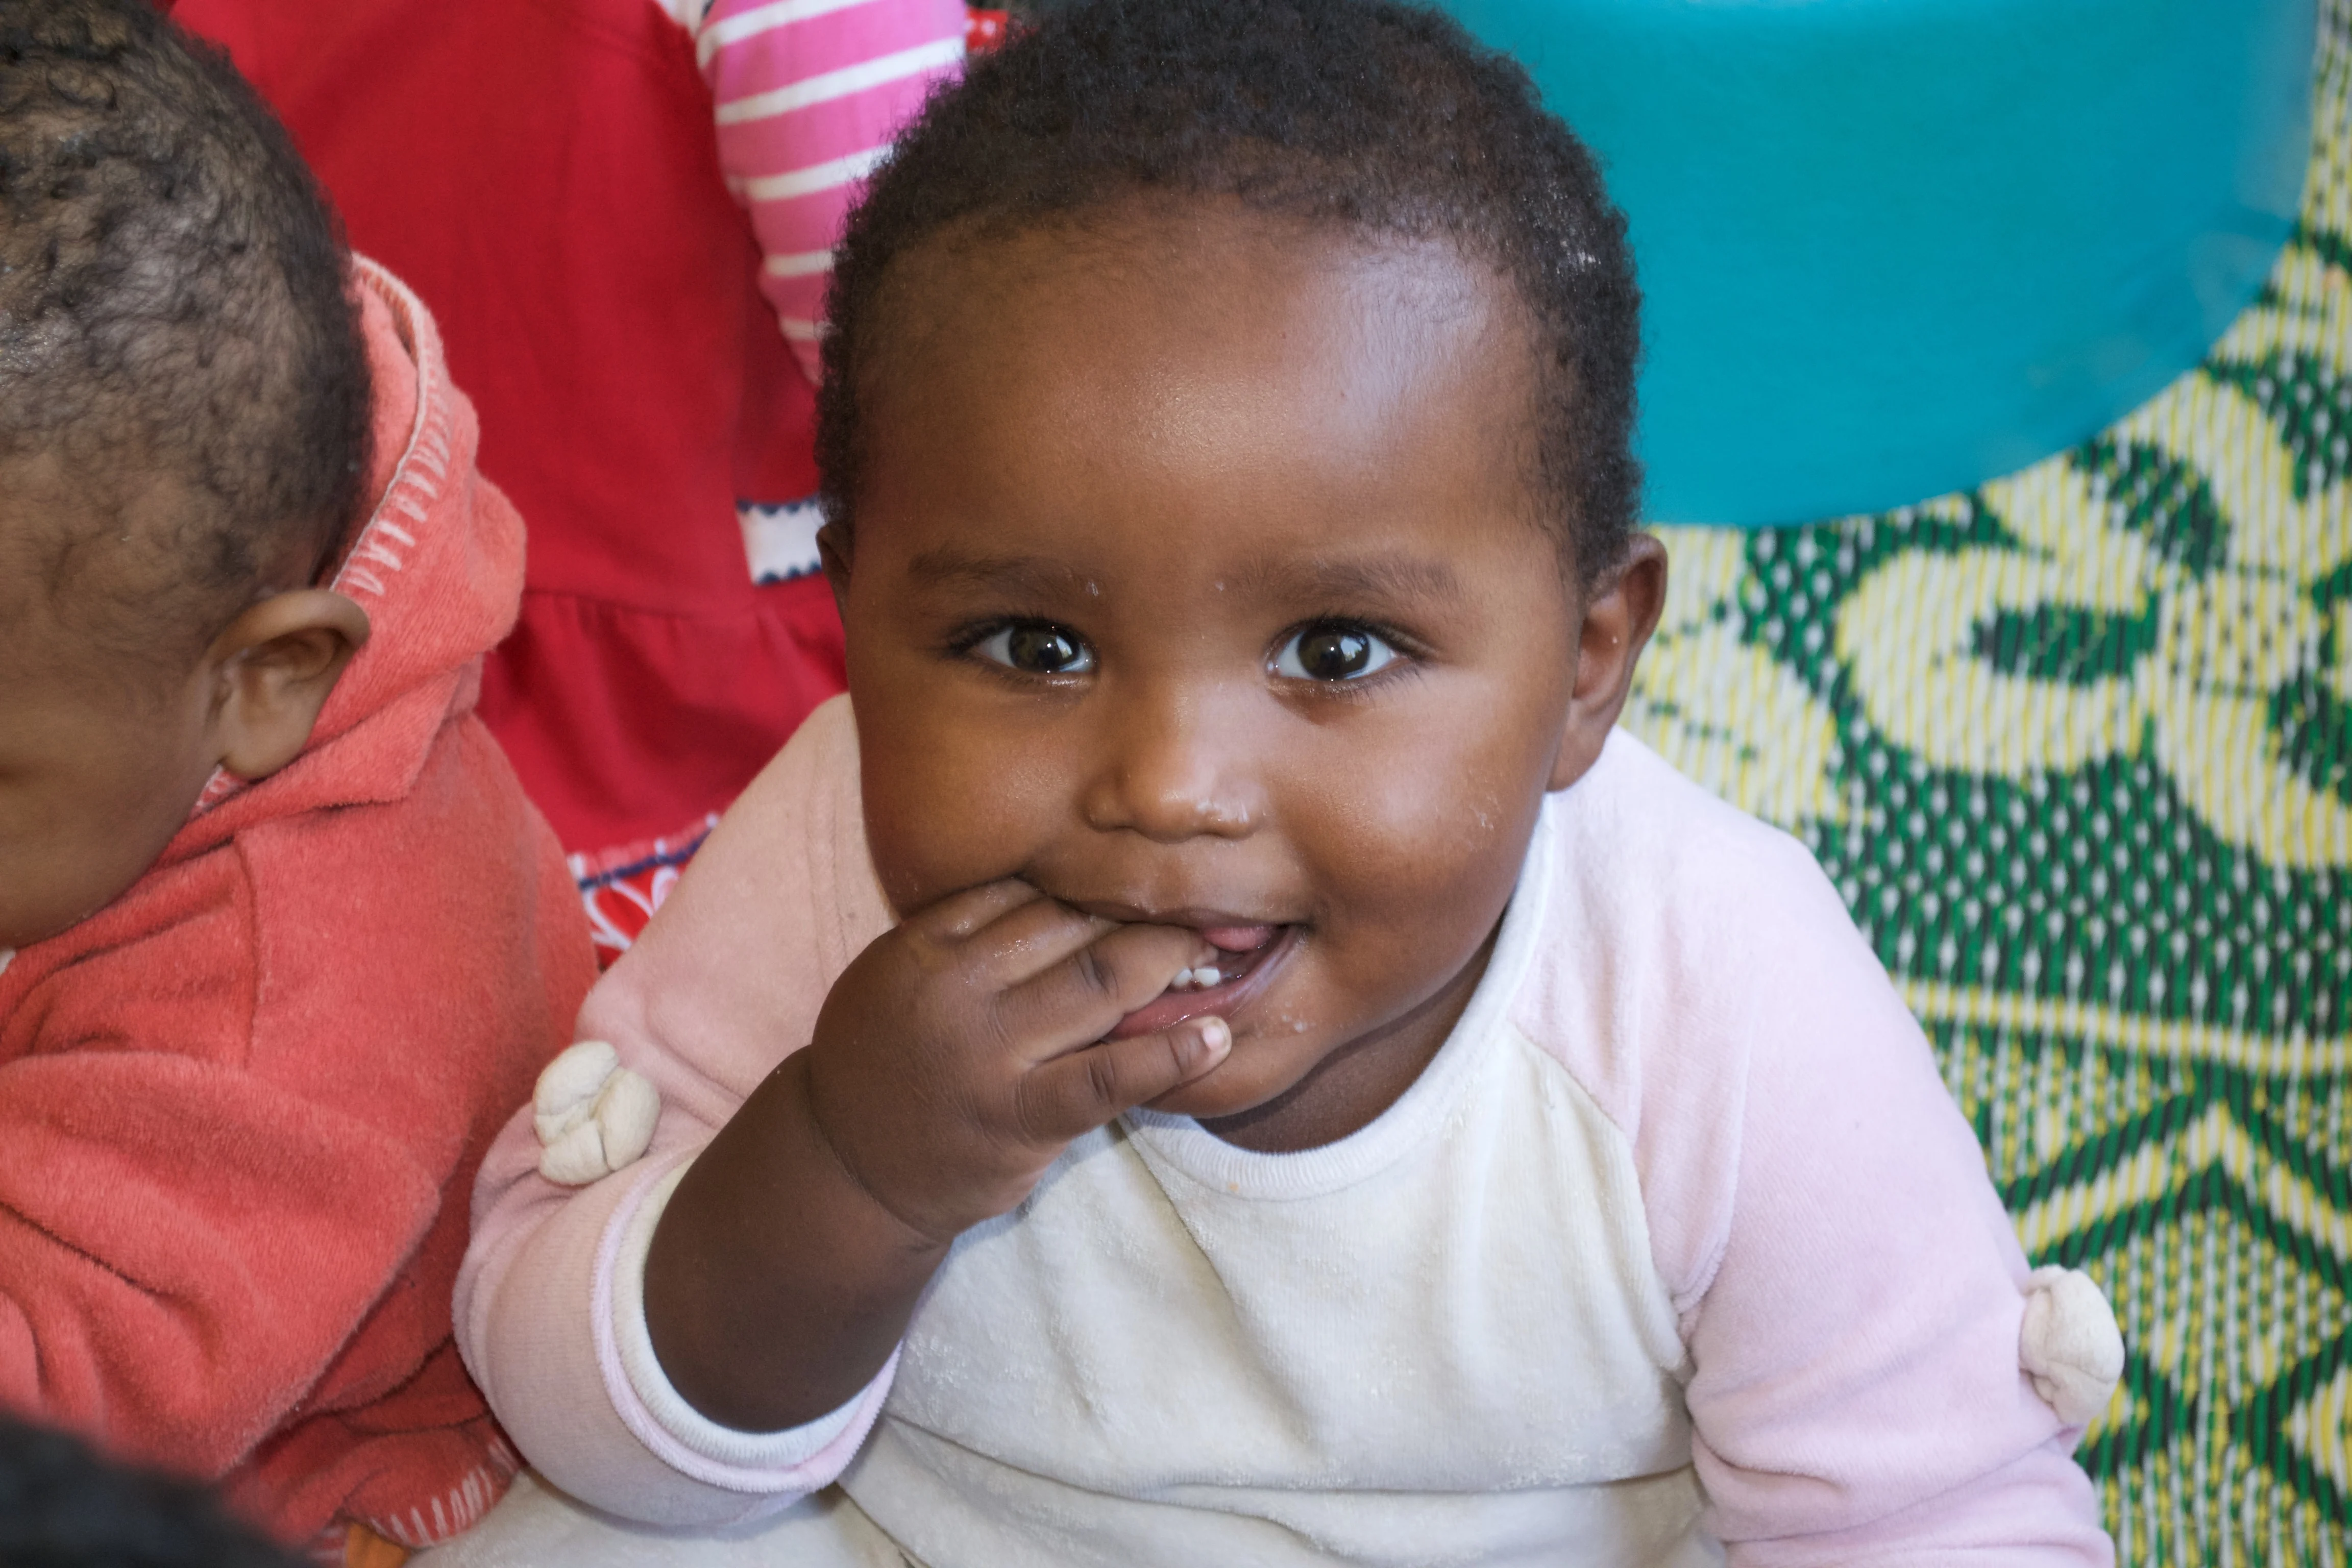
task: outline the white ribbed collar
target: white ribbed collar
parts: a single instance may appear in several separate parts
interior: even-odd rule
[[[1461,1100],[1498,1046],[1505,1019],[1538,953],[1549,895],[1559,795],[1547,795],[1486,968],[1460,1019],[1420,1078],[1381,1115],[1351,1135],[1318,1148],[1289,1153],[1262,1153],[1236,1147],[1217,1137],[1193,1119],[1137,1109],[1121,1120],[1147,1161],[1165,1173],[1181,1173],[1211,1191],[1246,1200],[1296,1200],[1340,1191],[1389,1167],[1436,1131]]]

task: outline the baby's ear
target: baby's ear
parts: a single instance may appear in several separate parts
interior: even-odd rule
[[[1583,609],[1577,654],[1578,661],[1565,728],[1548,787],[1554,791],[1568,788],[1597,761],[1625,702],[1639,656],[1664,614],[1669,568],[1664,547],[1654,535],[1632,534],[1623,562],[1591,586]]]
[[[305,589],[274,595],[248,608],[215,640],[206,657],[218,674],[212,730],[223,769],[239,777],[256,781],[287,765],[301,752],[341,673],[370,637],[366,612],[346,596],[325,589]]]

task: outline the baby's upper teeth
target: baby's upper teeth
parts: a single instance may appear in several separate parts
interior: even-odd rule
[[[1202,966],[1192,971],[1196,986],[1204,989],[1213,987],[1221,983],[1222,977],[1219,969],[1213,966]]]
[[[1213,966],[1181,969],[1171,983],[1171,988],[1194,990],[1210,988],[1221,983],[1222,977],[1220,971]]]

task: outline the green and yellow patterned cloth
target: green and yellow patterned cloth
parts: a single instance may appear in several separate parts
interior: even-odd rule
[[[2263,295],[2195,371],[2089,444],[1976,490],[1892,512],[1765,531],[1665,528],[1675,574],[1666,622],[1643,663],[1626,723],[1683,770],[1811,845],[1926,1026],[2033,1259],[2086,1268],[2114,1300],[2130,1349],[2125,1384],[2082,1450],[2126,1564],[2352,1563],[2352,0],[2323,8],[2312,167],[2299,229]]]

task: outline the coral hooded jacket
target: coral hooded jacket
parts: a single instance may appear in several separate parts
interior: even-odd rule
[[[513,507],[474,471],[475,416],[448,381],[433,322],[405,287],[364,261],[356,267],[375,384],[374,510],[332,580],[372,617],[373,637],[341,677],[305,751],[283,771],[252,785],[219,775],[155,866],[112,904],[0,967],[0,1407],[89,1433],[121,1455],[223,1480],[243,1510],[293,1539],[349,1516],[399,1539],[443,1535],[494,1500],[512,1463],[451,1348],[450,1293],[467,1237],[466,1197],[483,1151],[567,1034],[593,972],[584,920],[554,839],[474,711],[483,656],[513,624],[522,579],[523,527]]]

